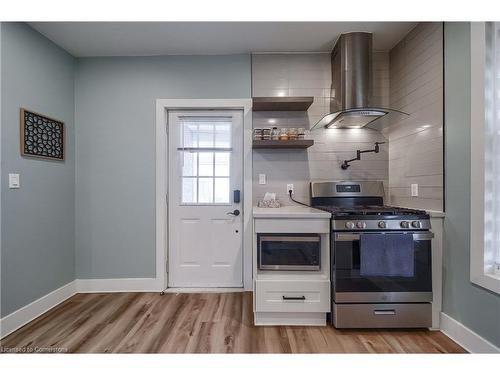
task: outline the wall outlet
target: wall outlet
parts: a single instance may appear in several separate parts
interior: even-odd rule
[[[294,193],[294,185],[292,184],[287,184],[287,191],[286,189],[287,196],[291,190],[293,195]]]
[[[9,188],[12,189],[19,189],[20,187],[20,175],[18,174],[13,173],[9,173]]]
[[[260,174],[258,175],[259,177],[259,184],[261,185],[265,185],[266,183],[266,174]]]
[[[418,197],[418,184],[411,184],[411,196],[414,197]]]

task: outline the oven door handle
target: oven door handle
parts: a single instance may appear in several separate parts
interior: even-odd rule
[[[260,239],[260,243],[265,242],[320,242],[320,237],[319,235],[309,236],[284,236],[280,235],[272,236],[274,235],[269,235],[267,236],[261,236]]]
[[[396,315],[396,310],[394,309],[376,309],[373,311],[374,315]]]
[[[336,233],[335,236],[335,241],[341,242],[346,241],[352,241],[359,240],[360,238],[360,234],[358,233]],[[413,239],[416,240],[430,240],[434,238],[434,233],[430,232],[427,232],[423,233],[413,233]]]

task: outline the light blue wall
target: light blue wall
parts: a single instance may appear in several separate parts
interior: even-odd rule
[[[147,278],[155,275],[155,98],[249,98],[251,94],[251,68],[249,55],[230,55],[226,56],[183,56],[92,58],[78,59],[76,79],[76,239],[77,278]]]
[[[445,23],[445,174],[446,218],[444,224],[444,274],[443,311],[500,348],[500,296],[470,283],[469,260],[470,248],[470,105],[470,23]]]
[[[3,22],[1,26],[1,120],[1,232],[1,317],[6,315],[69,282],[74,280],[75,272],[74,245],[75,187],[74,134],[74,58],[25,24]],[[24,107],[64,121],[66,126],[66,161],[59,162],[21,157],[19,136],[20,107]],[[21,188],[17,190],[8,189],[8,172],[20,173]]]

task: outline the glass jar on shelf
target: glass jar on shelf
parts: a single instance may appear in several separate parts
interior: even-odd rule
[[[271,140],[271,128],[263,128],[262,131],[262,139],[265,140]]]
[[[280,138],[280,131],[277,127],[273,127],[271,133],[271,139],[274,140],[279,140]]]
[[[286,128],[282,128],[280,129],[279,140],[282,141],[288,141],[289,139],[288,129]]]
[[[301,140],[305,139],[305,132],[306,132],[305,128],[298,128],[298,129],[297,133],[298,132],[297,136],[298,134],[298,139],[303,139]]]
[[[253,133],[253,139],[256,140],[262,140],[262,129],[260,128],[254,128]]]
[[[290,128],[288,133],[289,139],[290,140],[297,140],[298,136],[297,128]]]

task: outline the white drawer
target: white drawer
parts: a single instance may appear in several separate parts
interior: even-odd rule
[[[254,223],[254,229],[255,233],[330,233],[330,219],[282,219],[278,218],[268,219],[257,218]]]
[[[255,311],[260,312],[326,312],[330,311],[330,282],[326,280],[300,281],[282,281],[256,280]]]

